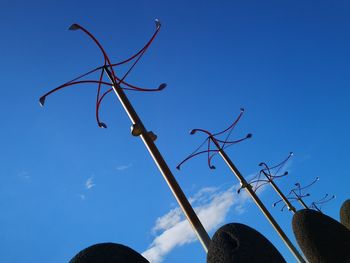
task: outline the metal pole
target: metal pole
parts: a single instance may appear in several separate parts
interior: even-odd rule
[[[145,145],[159,169],[172,192],[189,222],[203,246],[205,252],[208,252],[209,245],[211,240],[196,214],[176,180],[155,144],[151,137],[149,132],[146,129],[143,124],[123,90],[119,86],[112,77],[111,73],[106,66],[104,69],[108,77],[113,85],[112,87],[117,96],[124,108],[133,124],[133,128],[132,133],[136,136],[140,136]]]
[[[297,195],[293,189],[292,191],[293,193],[296,197],[298,201],[305,209],[309,209],[309,208],[305,203],[300,197],[300,196]]]
[[[288,198],[286,198],[286,197],[275,183],[275,182],[268,177],[265,173],[264,171],[263,173],[273,188],[278,194],[285,203],[286,204],[288,209],[294,213],[296,212],[296,210],[294,206],[289,202]]]
[[[231,170],[236,176],[240,182],[241,186],[246,189],[249,194],[255,202],[265,216],[285,243],[290,250],[298,261],[301,262],[306,262],[295,247],[269,212],[261,201],[253,190],[250,184],[248,184],[244,177],[241,174],[230,159],[225,152],[220,146],[218,142],[212,136],[212,140],[218,149],[219,153]]]

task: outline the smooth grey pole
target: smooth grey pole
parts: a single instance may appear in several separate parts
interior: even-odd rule
[[[123,90],[120,87],[115,81],[107,67],[103,68],[113,85],[112,87],[117,96],[124,108],[133,124],[133,128],[136,136],[139,135],[141,138],[152,157],[155,162],[172,192],[180,206],[190,224],[194,230],[202,245],[205,251],[208,252],[209,245],[211,240],[209,236],[203,226],[189,202],[162,156],[151,137],[149,133],[146,129]]]
[[[224,160],[231,170],[233,172],[240,182],[241,186],[246,190],[268,220],[271,224],[292,253],[298,261],[299,262],[305,262],[304,258],[301,255],[295,247],[275,220],[269,212],[261,201],[253,190],[251,185],[247,183],[247,182],[224,151],[219,144],[215,139],[216,138],[211,137],[212,140],[218,149],[220,155]]]
[[[296,194],[294,190],[292,190],[293,193],[296,197],[298,201],[305,209],[309,209],[309,208],[301,198]]]
[[[286,198],[286,197],[275,183],[273,180],[271,180],[263,171],[263,173],[273,188],[278,194],[285,203],[288,209],[294,213],[296,212],[296,210],[294,206],[289,202],[288,198]]]

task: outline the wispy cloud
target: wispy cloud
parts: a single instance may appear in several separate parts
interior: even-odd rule
[[[79,196],[82,201],[86,200],[86,196],[83,194],[79,194]]]
[[[93,176],[90,177],[90,179],[89,177],[85,183],[86,190],[87,188],[88,190],[94,187],[95,185],[95,183],[93,181]]]
[[[218,188],[208,187],[202,189],[195,194],[190,200],[196,212],[205,228],[208,232],[213,230],[223,223],[230,209],[234,208],[236,213],[240,213],[244,212],[244,205],[248,199],[248,195],[242,191],[238,196],[237,191],[239,186],[236,185],[223,191]],[[151,263],[158,263],[163,261],[164,257],[176,247],[196,241],[196,236],[192,228],[184,217],[180,208],[174,208],[163,216],[157,219],[153,231],[158,233],[147,250],[142,253]]]
[[[18,177],[25,179],[29,179],[30,177],[28,172],[26,171],[22,171],[18,173]]]
[[[118,168],[115,168],[119,171],[122,171],[128,169],[132,167],[132,164],[131,163],[127,165],[120,165],[116,167]]]

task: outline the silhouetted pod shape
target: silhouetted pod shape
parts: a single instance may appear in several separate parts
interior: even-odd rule
[[[141,255],[139,253],[128,247],[120,244],[110,243],[99,243],[101,244],[96,244],[84,249],[72,258],[69,263],[148,263],[150,262]]]
[[[343,203],[343,204],[340,209],[340,219],[341,223],[345,226],[350,230],[350,198]]]
[[[335,263],[350,262],[350,231],[340,223],[328,216],[314,210],[308,209],[304,209],[296,212],[293,217],[292,224],[293,230],[297,241],[307,259],[311,263],[317,262],[328,263]]]
[[[216,231],[209,246],[207,257],[207,263],[259,263],[265,262],[274,263],[286,262],[282,256],[272,243],[256,230],[243,224],[235,223],[231,223],[223,226]]]

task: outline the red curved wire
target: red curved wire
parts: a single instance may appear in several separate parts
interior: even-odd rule
[[[69,81],[50,91],[43,95],[40,99],[40,104],[43,106],[46,96],[47,96],[61,89],[78,84],[87,83],[96,83],[98,84],[96,100],[96,109],[95,113],[97,122],[100,127],[106,127],[106,125],[100,121],[99,116],[99,109],[102,101],[105,96],[114,89],[109,89],[101,95],[101,89],[103,85],[113,86],[114,83],[116,87],[126,90],[139,91],[159,91],[165,88],[166,84],[161,84],[158,88],[154,89],[150,89],[142,88],[132,85],[124,81],[131,71],[139,61],[155,38],[158,33],[160,29],[161,25],[157,19],[156,21],[156,30],[152,36],[146,44],[136,53],[123,61],[116,63],[112,64],[110,59],[106,52],[100,43],[95,36],[82,26],[78,24],[74,24],[69,28],[72,30],[76,30],[80,29],[96,44],[102,53],[104,58],[104,62],[103,66],[98,67],[83,74]],[[136,58],[137,58],[128,70],[120,80],[116,75],[113,67],[127,63]],[[113,80],[113,84],[102,81],[103,77],[103,68],[110,68]],[[102,69],[100,76],[98,81],[94,80],[83,80],[77,81],[80,79],[99,70]],[[120,87],[120,84],[127,86],[128,87]]]
[[[101,83],[101,84],[109,86],[112,86],[112,84],[107,82],[102,81],[90,80],[80,80],[82,81],[78,81],[68,82],[59,86],[44,94],[42,97],[46,97],[51,94],[61,89],[66,88],[66,87],[75,85],[80,84],[87,84],[85,83],[97,84]]]
[[[99,118],[99,110],[98,106],[100,98],[101,83],[103,78],[104,70],[102,69],[100,74],[98,87],[96,99],[96,103],[95,112],[96,120],[99,126],[99,127],[103,127],[105,128],[107,127],[106,124],[102,123]]]
[[[273,169],[278,168],[278,170],[274,173],[276,174],[280,171],[291,157],[294,154],[291,152],[286,159],[281,162],[278,164],[274,166],[270,167],[265,163],[260,163],[262,164],[267,168],[261,169],[266,171],[267,170],[271,171]]]
[[[208,150],[205,150],[198,152],[189,156],[183,160],[183,161],[178,164],[176,168],[179,169],[180,169],[181,165],[187,161],[198,155],[205,153],[209,152],[208,151]],[[216,152],[219,150],[209,150],[210,152]]]
[[[116,63],[112,64],[112,66],[116,66],[124,64],[130,61],[136,57],[144,50],[148,48],[155,38],[159,31],[161,27],[161,25],[157,19],[156,22],[156,30],[154,34],[152,35],[151,39],[147,42],[143,48],[138,51],[138,52],[127,59],[121,62]]]
[[[243,108],[242,108],[240,113],[236,120],[227,128],[220,132],[213,134],[213,136],[215,136],[220,135],[224,133],[230,129],[232,129],[238,122],[243,114],[244,110]]]
[[[122,83],[127,86],[138,91],[158,91],[161,89],[146,89],[137,87],[130,84],[124,81],[124,80],[135,66],[142,57],[158,33],[160,29],[160,23],[158,23],[155,33],[153,34],[151,38],[142,49],[132,56],[127,59],[123,61],[118,63],[112,64],[107,54],[97,39],[87,30],[81,26],[77,24],[75,24],[78,28],[84,31],[98,46],[103,54],[105,61],[103,66],[107,66],[106,61],[108,64],[108,66],[111,70],[113,81],[118,81],[116,88],[120,88],[120,84]],[[124,64],[130,61],[137,57],[137,58],[132,65],[124,75],[120,80],[116,75],[113,67],[119,65]],[[96,105],[96,118],[99,125],[101,128],[99,117],[99,110],[101,103],[103,99],[108,93],[112,91],[112,89],[107,90],[100,98],[100,86],[99,84]],[[103,122],[102,127],[107,127]],[[102,78],[102,74],[100,80],[100,82]]]
[[[235,121],[227,128],[220,132],[213,134],[207,130],[203,129],[194,129],[189,133],[194,134],[197,132],[201,132],[206,134],[207,135],[207,139],[190,155],[181,162],[177,167],[179,169],[182,164],[190,159],[191,159],[199,154],[203,153],[207,153],[207,163],[210,169],[215,169],[215,165],[212,165],[212,160],[215,155],[221,150],[252,137],[252,136],[253,135],[249,134],[245,137],[244,138],[233,141],[228,141],[228,139],[233,129],[239,121],[244,111],[242,108],[241,111],[239,115]],[[230,130],[225,140],[222,140],[215,137],[228,131]],[[204,144],[208,140],[207,150],[197,153],[197,152]],[[212,150],[210,149],[211,145],[211,141],[213,141],[215,145],[218,149],[216,150]]]

